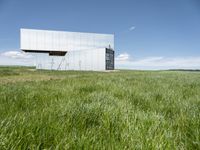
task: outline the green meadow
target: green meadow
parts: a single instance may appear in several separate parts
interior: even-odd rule
[[[178,71],[131,71],[123,70],[112,72],[54,71],[37,70],[27,67],[0,67],[0,150],[33,149],[122,149],[184,149],[200,149],[200,72]]]

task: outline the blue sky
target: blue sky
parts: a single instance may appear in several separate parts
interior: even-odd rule
[[[116,66],[117,68],[140,69],[155,69],[178,68],[191,68],[200,69],[200,0],[0,0],[0,64],[28,64],[30,57],[24,54],[19,51],[19,28],[49,29],[56,30],[75,31],[88,32],[111,33],[115,33]]]

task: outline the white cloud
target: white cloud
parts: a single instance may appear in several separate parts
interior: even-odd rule
[[[18,65],[29,66],[33,66],[34,64],[34,57],[31,55],[24,52],[22,52],[13,50],[11,51],[7,51],[0,53],[0,65]]]
[[[135,26],[131,26],[129,29],[129,31],[133,31],[136,27]]]
[[[130,59],[130,55],[127,53],[121,53],[123,54],[119,54],[115,59],[117,61],[128,61]]]
[[[192,57],[148,57],[140,59],[131,59],[130,55],[129,55],[126,53],[129,57],[129,59],[122,61],[121,60],[116,58],[116,68],[127,69],[143,69],[148,70],[169,69],[200,69],[200,56]]]
[[[16,51],[8,51],[1,53],[1,56],[5,56],[10,58],[19,59],[28,59],[32,58],[32,55],[28,54],[24,52]]]

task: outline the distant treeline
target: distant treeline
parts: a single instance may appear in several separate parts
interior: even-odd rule
[[[200,72],[200,69],[169,69],[169,71],[187,71]]]

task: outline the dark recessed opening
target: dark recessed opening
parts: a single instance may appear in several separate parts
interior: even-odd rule
[[[67,52],[68,51],[54,51],[40,50],[21,50],[25,52],[36,53],[49,53],[49,56],[65,56]]]
[[[65,56],[67,52],[57,51],[50,51],[49,54],[49,56]]]

